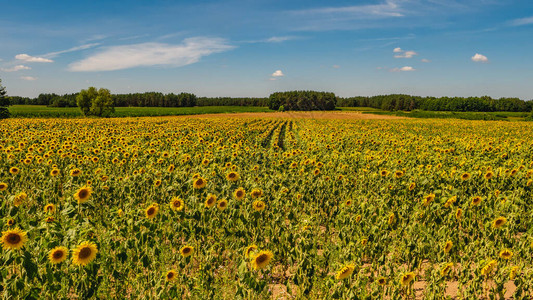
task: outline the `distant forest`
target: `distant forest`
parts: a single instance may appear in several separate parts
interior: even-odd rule
[[[399,94],[366,97],[362,96],[354,97],[335,97],[336,107],[369,107],[391,111],[399,110],[410,111],[415,109],[433,111],[466,111],[487,112],[498,111],[521,112],[528,112],[533,110],[533,100],[525,101],[518,98],[503,98],[495,99],[488,96],[476,97],[424,97]],[[280,93],[273,93],[270,98],[260,98],[244,97],[240,98],[224,97],[198,97],[192,93],[168,94],[153,92],[145,93],[119,94],[112,95],[116,107],[181,107],[204,106],[269,106],[272,95],[280,95]],[[19,97],[15,96],[9,97],[11,105],[21,104],[26,105],[45,105],[55,107],[75,107],[77,93],[61,95],[47,93],[49,94],[41,94],[35,98]],[[295,91],[289,93],[297,93],[299,97],[303,97],[310,91]]]

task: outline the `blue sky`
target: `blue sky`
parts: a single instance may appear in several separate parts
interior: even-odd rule
[[[165,92],[192,92],[200,96],[266,96],[275,91],[302,89],[331,91],[341,96],[372,95],[394,93],[405,93],[424,96],[479,96],[533,98],[533,2],[506,0],[377,0],[355,1],[276,0],[190,1],[14,1],[0,0],[0,77],[9,95],[36,96],[41,92],[71,93],[92,86],[109,88],[113,93],[156,91]]]

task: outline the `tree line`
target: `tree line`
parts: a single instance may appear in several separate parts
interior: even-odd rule
[[[269,108],[273,110],[297,110],[301,111],[322,110],[334,110],[336,106],[336,101],[337,99],[334,93],[328,92],[306,91],[290,91],[286,92],[277,92],[270,95],[269,100]]]
[[[359,97],[337,98],[337,106],[342,107],[370,107],[384,110],[393,111],[401,110],[405,111],[409,111],[417,109],[432,111],[455,111],[492,112],[496,111],[519,112],[530,112],[533,108],[533,100],[525,101],[518,98],[505,98],[494,99],[488,96],[476,97],[424,97],[399,94],[394,94],[390,95],[381,95],[369,97]]]

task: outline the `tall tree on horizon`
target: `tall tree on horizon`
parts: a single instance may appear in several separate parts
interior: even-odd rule
[[[7,92],[5,87],[3,85],[2,87],[2,82],[0,78],[0,119],[8,118],[10,114],[9,115],[9,111],[7,107],[10,103],[8,97],[6,96]]]

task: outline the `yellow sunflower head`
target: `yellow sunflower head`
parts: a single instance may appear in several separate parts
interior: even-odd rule
[[[147,208],[146,207],[145,214],[147,219],[151,219],[155,218],[158,212],[159,206],[157,203],[154,203]]]
[[[472,205],[476,205],[476,206],[480,204],[482,202],[482,198],[480,196],[476,196],[472,198]]]
[[[386,285],[387,281],[388,280],[384,277],[380,277],[377,281],[380,286],[382,286]]]
[[[236,172],[234,171],[229,172],[226,176],[226,179],[230,181],[235,182],[239,180],[240,179],[240,175]]]
[[[508,260],[513,256],[513,252],[509,249],[504,249],[499,252],[499,256],[500,258]]]
[[[251,245],[247,247],[246,248],[244,252],[246,258],[248,259],[252,258],[254,253],[258,250],[258,247],[255,245]]]
[[[18,167],[11,167],[9,170],[9,171],[12,175],[16,175],[17,174],[21,171],[20,170]]]
[[[82,173],[83,172],[79,169],[77,168],[73,169],[72,169],[70,173],[71,176],[73,177],[77,177],[81,175]]]
[[[453,268],[453,263],[447,263],[442,267],[440,272],[443,277],[448,275]]]
[[[257,270],[258,269],[264,269],[269,263],[273,257],[273,253],[270,251],[260,251],[252,257],[252,267]]]
[[[172,281],[176,279],[177,277],[177,272],[175,270],[171,270],[167,272],[166,271],[165,278],[168,281]]]
[[[162,183],[162,181],[158,179],[158,180],[155,181],[154,184],[155,187],[159,187]]]
[[[185,205],[183,199],[182,199],[178,197],[173,197],[175,198],[172,198],[169,204],[170,208],[174,211],[181,211],[184,209]]]
[[[48,213],[54,213],[56,209],[56,206],[54,204],[50,203],[48,204],[44,207],[44,211]]]
[[[409,186],[408,188],[410,192],[411,191],[414,190],[416,187],[416,183],[412,182]]]
[[[6,249],[17,249],[22,248],[27,240],[27,236],[26,232],[23,231],[18,228],[14,228],[16,229],[9,230],[2,232],[2,236],[1,240],[3,248]]]
[[[497,261],[495,260],[490,260],[481,270],[481,274],[485,276],[491,275],[489,274],[495,269],[497,265]]]
[[[336,273],[335,278],[335,279],[340,280],[350,277],[353,273],[355,269],[355,265],[351,264],[350,264],[343,267]]]
[[[228,205],[228,201],[224,199],[220,200],[219,200],[217,204],[217,208],[221,211],[226,209]]]
[[[180,250],[180,254],[184,257],[188,257],[193,254],[194,250],[194,247],[188,245],[183,247]]]
[[[403,274],[400,280],[401,285],[406,286],[408,286],[415,278],[415,276],[414,272],[406,272],[408,273]]]
[[[199,177],[195,179],[193,183],[193,187],[196,189],[201,189],[205,187],[207,183],[207,182],[204,178],[200,177]]]
[[[263,194],[262,190],[260,189],[253,189],[251,193],[252,198],[258,198],[262,196]]]
[[[505,217],[497,217],[493,222],[493,227],[497,229],[500,228],[506,224],[507,220]]]
[[[461,175],[461,180],[465,181],[469,179],[470,179],[471,175],[468,173],[466,172]]]
[[[244,189],[241,187],[238,188],[238,189],[234,191],[234,195],[235,199],[240,200],[241,200],[245,197],[246,193]]]
[[[449,253],[451,250],[453,246],[453,242],[450,240],[446,242],[444,246],[443,250],[445,253]]]
[[[207,198],[204,203],[206,208],[210,208],[216,205],[217,197],[217,196],[212,194],[208,194]]]
[[[86,241],[86,242],[81,243],[78,247],[73,250],[72,258],[73,264],[78,265],[85,266],[95,259],[98,251],[97,247],[94,243]]]
[[[90,187],[85,186],[77,190],[78,191],[74,194],[74,198],[78,201],[79,204],[84,203],[88,201],[92,193],[92,188]]]
[[[8,188],[8,184],[3,182],[0,182],[0,191],[4,191]]]
[[[55,168],[50,171],[50,176],[56,177],[55,176],[59,175],[59,171],[60,173],[59,169]]]
[[[261,200],[257,200],[253,202],[253,207],[255,211],[259,212],[265,209],[266,208],[266,204],[262,201]]]
[[[463,210],[460,208],[459,207],[456,211],[455,216],[457,220],[460,220],[462,216]]]
[[[51,263],[56,264],[60,263],[67,259],[68,255],[68,249],[65,247],[60,246],[52,249],[49,253],[48,258]]]

